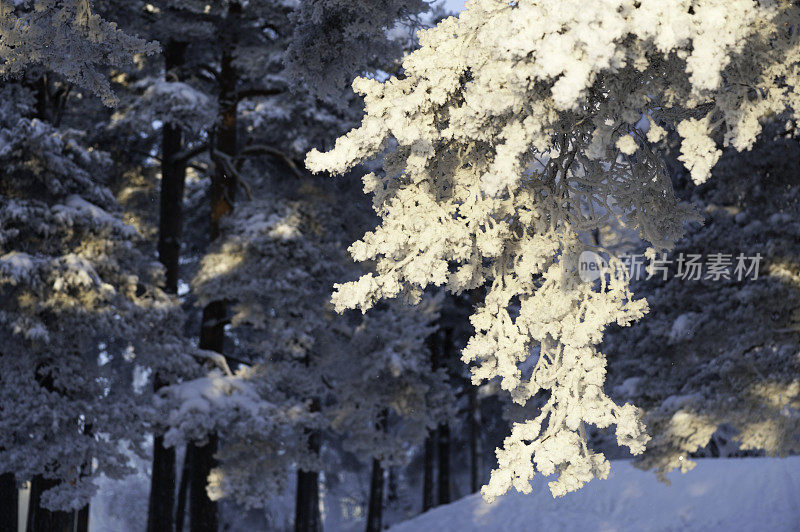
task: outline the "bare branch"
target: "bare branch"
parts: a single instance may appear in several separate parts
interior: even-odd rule
[[[285,153],[273,147],[265,145],[252,145],[243,149],[237,158],[239,160],[252,155],[269,155],[281,159],[292,172],[296,178],[300,179],[304,177],[303,173],[299,169],[294,161]]]

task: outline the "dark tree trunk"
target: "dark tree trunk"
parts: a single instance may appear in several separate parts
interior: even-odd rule
[[[217,449],[217,435],[211,434],[206,445],[200,446],[192,445],[192,466],[190,470],[190,491],[189,496],[190,518],[190,532],[218,532],[218,506],[216,502],[209,499],[206,489],[208,474],[217,464],[214,455]]]
[[[230,2],[228,15],[220,32],[220,40],[222,52],[219,81],[218,101],[220,110],[217,118],[215,151],[232,158],[237,152],[237,96],[238,74],[234,64],[237,39],[237,32],[242,9],[241,4],[237,2]],[[220,232],[220,219],[232,210],[237,186],[236,177],[231,173],[233,169],[226,165],[224,158],[217,156],[214,160],[215,169],[210,186],[211,213],[210,234],[212,241],[218,237]]]
[[[216,502],[209,499],[206,489],[208,477],[211,471],[217,464],[214,455],[217,450],[218,443],[216,433],[211,433],[208,437],[207,444],[200,446],[190,442],[187,448],[187,455],[189,462],[189,504],[190,532],[218,532],[218,506]],[[224,326],[227,309],[225,303],[221,301],[215,301],[206,306],[203,311],[199,348],[222,353],[224,340]]]
[[[158,253],[160,262],[164,265],[166,272],[166,291],[173,294],[177,293],[177,287],[179,276],[179,260],[183,229],[183,202],[186,166],[186,162],[175,159],[183,147],[183,131],[178,125],[164,124],[162,131],[162,140],[161,153],[162,157],[161,168],[162,177],[161,184]],[[165,69],[165,77],[169,80],[180,79],[179,72],[184,63],[187,44],[170,40],[164,47]]]
[[[480,466],[480,406],[476,387],[467,382],[468,389],[469,407],[468,411],[469,419],[470,464],[470,492],[474,493],[478,491],[480,486],[479,476]]]
[[[221,52],[221,61],[218,98],[220,110],[216,126],[216,144],[212,150],[233,158],[237,151],[237,110],[236,95],[238,76],[234,64],[239,24],[243,7],[239,2],[230,2],[228,13],[219,30],[219,40]],[[205,488],[211,469],[216,466],[215,455],[218,443],[216,434],[210,434],[208,443],[203,446],[192,445],[190,469],[190,532],[216,532],[218,528],[218,504],[209,499]],[[220,236],[220,220],[232,210],[236,189],[235,176],[231,174],[231,169],[224,164],[225,160],[217,156],[214,161],[215,169],[211,182],[209,193],[211,211],[209,232],[211,242]],[[199,348],[223,353],[224,329],[227,314],[226,301],[213,301],[203,309]]]
[[[88,532],[89,528],[89,503],[76,512],[76,519],[75,532]]]
[[[368,510],[366,532],[379,532],[382,528],[383,506],[384,478],[384,470],[379,459],[374,458],[372,462],[372,471],[370,487],[370,493]]]
[[[75,521],[74,528],[75,532],[88,532],[90,503],[88,503],[75,512]],[[81,475],[84,476],[91,474],[92,467],[91,460],[87,460],[81,468]],[[83,429],[85,434],[89,435],[93,435],[92,424],[86,424]]]
[[[381,530],[383,520],[385,472],[379,457],[374,457],[372,463],[372,469],[366,531],[369,532],[377,532]],[[386,432],[388,421],[388,410],[384,409],[379,413],[376,425],[376,429],[382,432]]]
[[[182,532],[184,526],[187,494],[189,482],[191,459],[191,454],[193,446],[187,443],[181,474],[177,497],[177,505],[175,519],[175,524],[176,532]]]
[[[43,492],[58,485],[59,481],[51,479],[47,479],[37,474],[32,480],[31,485],[26,530],[28,532],[74,532],[75,518],[75,512],[53,511],[46,509],[41,506],[41,497]]]
[[[0,476],[0,532],[17,532],[18,526],[18,490],[14,474],[10,473],[5,473]]]
[[[154,436],[153,445],[153,457],[151,479],[151,486],[148,510],[147,532],[174,531],[175,476],[175,450],[164,446],[164,439],[162,435]],[[156,380],[156,388],[164,383]]]
[[[425,440],[424,449],[423,489],[423,513],[434,507],[434,488],[433,483],[434,477],[435,455],[435,447],[434,442],[436,438],[436,430],[433,430]]]
[[[185,162],[175,160],[183,146],[182,129],[174,124],[164,124],[162,132],[161,167],[160,215],[158,249],[159,260],[165,266],[165,291],[176,295],[179,276],[179,260],[183,229],[183,201],[185,178]],[[147,532],[174,531],[175,491],[175,450],[164,446],[163,435],[154,434],[153,455],[147,527]],[[186,43],[168,40],[164,48],[165,70],[165,79],[180,79],[179,72],[185,61]],[[155,374],[154,385],[156,391],[168,383],[161,375]]]
[[[298,468],[295,516],[295,532],[319,532],[321,528],[321,518],[319,510],[319,471],[305,471]],[[321,434],[317,431],[310,431],[308,435],[309,451],[316,454],[320,453]],[[312,410],[319,407],[312,403]]]
[[[437,430],[437,463],[438,467],[437,488],[437,505],[448,504],[451,500],[450,486],[451,482],[450,473],[450,465],[451,443],[449,424],[445,422],[440,424]],[[448,362],[455,354],[454,349],[452,329],[442,329],[440,334],[435,335],[437,348],[432,350],[432,360],[434,367],[446,369]]]
[[[436,455],[438,439],[438,429],[434,429],[425,440],[424,457],[423,482],[423,512],[435,507],[437,503],[435,496],[434,479],[434,473],[436,462]],[[440,367],[441,352],[441,334],[439,330],[436,330],[425,340],[430,354],[431,369],[436,370]]]
[[[451,450],[450,429],[447,423],[439,424],[438,430],[437,453],[438,457],[437,500],[437,505],[447,504],[451,502],[450,487],[450,454]]]

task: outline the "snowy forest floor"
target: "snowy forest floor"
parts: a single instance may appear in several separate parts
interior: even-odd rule
[[[537,476],[533,484],[534,493],[527,495],[511,493],[488,505],[476,494],[431,511],[391,528],[391,532],[408,532],[431,531],[441,532],[500,531],[508,532],[546,530],[550,531],[715,531],[800,531],[800,457],[782,458],[699,459],[693,470],[685,474],[674,472],[669,474],[670,486],[658,481],[654,473],[638,470],[628,461],[613,461],[609,478],[605,480],[594,480],[577,492],[558,499],[551,497],[543,477]]]
[[[659,482],[654,473],[637,469],[627,460],[613,460],[609,479],[592,481],[579,491],[558,499],[552,497],[543,478],[538,475],[534,481],[532,494],[509,493],[490,505],[483,502],[479,494],[468,496],[392,527],[389,532],[454,532],[489,531],[516,532],[541,531],[623,532],[672,531],[779,532],[800,530],[800,456],[785,458],[738,458],[698,459],[696,468],[684,475],[674,471],[668,475],[671,485]],[[132,476],[124,481],[105,481],[91,505],[90,532],[132,532],[140,530],[146,504],[147,482],[142,476]],[[335,532],[363,530],[363,519],[346,520],[340,516],[326,515],[324,531]],[[257,532],[258,526],[243,519],[227,528],[235,532]],[[291,501],[287,500],[285,511],[290,511]]]

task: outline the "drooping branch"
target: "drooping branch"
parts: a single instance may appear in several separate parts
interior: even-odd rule
[[[243,149],[237,158],[237,168],[241,168],[241,163],[247,156],[258,155],[269,155],[277,158],[283,161],[286,166],[291,170],[295,177],[299,179],[303,177],[303,173],[299,169],[296,163],[284,152],[273,147],[265,145],[252,145]]]
[[[177,164],[187,164],[190,160],[204,152],[209,149],[209,143],[204,143],[202,144],[190,149],[185,149],[177,153],[173,158],[174,162]]]

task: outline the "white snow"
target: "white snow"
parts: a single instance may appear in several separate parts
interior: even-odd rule
[[[637,531],[725,531],[758,530],[775,532],[800,530],[800,457],[785,458],[699,459],[697,467],[687,474],[669,473],[671,487],[659,482],[653,473],[638,470],[628,461],[613,461],[608,480],[594,480],[577,492],[554,500],[540,475],[533,482],[534,492],[530,495],[510,493],[497,499],[493,505],[487,504],[476,494],[431,511],[391,528],[391,532],[416,532],[426,530],[440,532],[501,531],[508,532],[534,530],[561,531],[601,531],[608,532]]]

